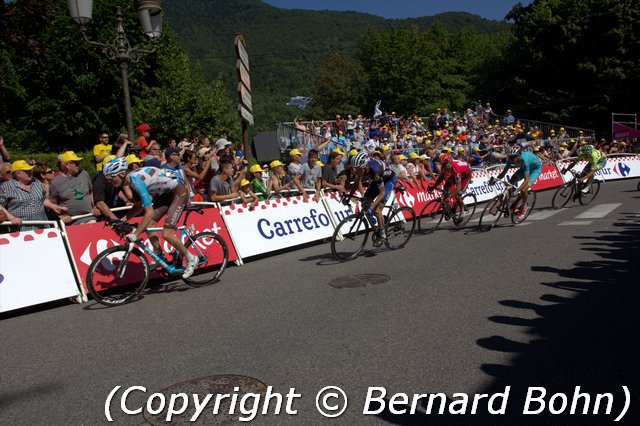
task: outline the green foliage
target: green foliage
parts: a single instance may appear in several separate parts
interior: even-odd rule
[[[511,98],[515,109],[529,116],[545,117],[550,120],[577,123],[604,131],[610,127],[610,112],[633,112],[637,110],[637,101],[640,90],[640,70],[637,65],[640,57],[640,3],[636,0],[603,0],[599,1],[579,0],[564,1],[552,0],[537,0],[526,7],[516,6],[509,15],[515,22],[514,38],[509,50],[509,56],[502,69],[509,69],[511,76],[500,95],[502,99]]]
[[[117,135],[125,130],[125,123],[120,71],[116,63],[105,58],[100,50],[84,41],[78,26],[69,18],[66,0],[23,0],[4,5],[0,25],[6,31],[0,31],[0,64],[3,70],[0,103],[0,128],[12,148],[20,148],[34,152],[84,148],[93,143],[97,134],[104,131]],[[155,54],[149,54],[129,66],[129,82],[134,114],[134,123],[146,121],[159,129],[158,136],[176,135],[183,132],[196,133],[204,131],[217,134],[223,131],[237,132],[229,97],[219,88],[219,83],[204,84],[197,69],[192,69],[188,60],[179,48],[169,26],[165,23],[166,36],[161,39]],[[115,37],[115,12],[117,5],[123,8],[125,30],[131,45],[147,49],[151,47],[139,24],[133,0],[104,0],[94,3],[93,22],[87,26],[87,37],[102,43],[111,43]],[[190,105],[188,110],[179,109],[176,124],[170,123],[175,117],[157,112],[160,108],[169,104],[168,99],[181,99]],[[168,58],[175,58],[175,63],[170,63]],[[153,122],[157,118],[165,121]]]
[[[319,77],[315,82],[315,106],[313,110],[316,118],[324,118],[340,114],[359,114],[365,104],[365,90],[367,83],[364,71],[359,63],[345,55],[336,53],[329,56],[326,65],[321,68]]]
[[[326,87],[326,73],[333,74],[342,66],[351,67],[335,55],[356,59],[359,40],[371,29],[381,31],[391,27],[416,29],[422,32],[438,21],[450,32],[459,31],[462,26],[473,26],[480,34],[491,33],[507,28],[507,24],[487,20],[465,13],[449,13],[413,19],[387,20],[376,16],[354,12],[287,10],[276,8],[257,0],[171,0],[163,3],[169,21],[177,32],[180,45],[187,51],[192,59],[200,63],[207,79],[222,78],[226,89],[235,100],[237,79],[235,68],[234,33],[240,31],[245,38],[251,63],[251,80],[256,130],[273,130],[277,121],[289,121],[301,111],[285,105],[291,96],[310,96],[316,99],[303,114],[313,115],[338,110],[345,114],[353,107],[362,108],[359,92],[353,95],[357,98],[347,99],[348,94],[335,98],[342,84],[352,85],[344,81]],[[330,99],[339,103],[328,109]],[[387,53],[395,57],[393,49]],[[373,105],[366,104],[367,112]],[[326,88],[329,92],[317,91]]]

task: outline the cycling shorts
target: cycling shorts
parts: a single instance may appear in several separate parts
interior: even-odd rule
[[[395,186],[396,182],[396,178],[395,173],[392,178],[385,182],[383,182],[384,186],[385,194],[382,200],[382,204],[385,204],[388,200]],[[379,195],[378,183],[372,182],[368,187],[365,192],[364,197],[372,201]]]

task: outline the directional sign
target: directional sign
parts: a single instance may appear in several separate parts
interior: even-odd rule
[[[243,83],[239,82],[238,85],[238,90],[240,99],[243,105],[251,112],[252,110],[252,99],[251,94],[245,87]]]
[[[254,119],[252,113],[245,108],[240,104],[239,103],[238,108],[239,114],[241,115],[242,119],[251,125],[254,125]]]
[[[247,69],[243,64],[241,60],[238,59],[236,64],[240,81],[243,83],[247,90],[251,90],[250,78],[249,73]]]
[[[245,66],[248,71],[249,69],[249,58],[245,48],[242,36],[236,36],[234,43],[236,50],[238,58],[240,59]]]

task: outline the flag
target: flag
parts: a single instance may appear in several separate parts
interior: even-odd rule
[[[286,105],[291,106],[295,106],[301,109],[301,110],[305,109],[308,104],[314,99],[310,97],[296,96],[297,97],[292,97],[286,104]]]
[[[380,110],[381,100],[378,100],[375,106],[373,118],[376,118],[382,115],[382,111]]]

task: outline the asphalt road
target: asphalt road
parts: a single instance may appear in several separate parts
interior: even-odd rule
[[[0,424],[106,424],[105,401],[114,386],[122,386],[110,407],[115,423],[137,425],[146,421],[141,414],[126,415],[119,410],[122,390],[135,385],[148,389],[130,394],[128,408],[141,407],[151,394],[180,382],[212,375],[233,374],[254,377],[283,395],[295,387],[291,408],[298,413],[273,415],[276,403],[269,404],[269,414],[255,417],[258,424],[318,424],[331,421],[319,415],[315,405],[316,393],[325,386],[340,386],[349,399],[347,410],[333,422],[337,424],[602,424],[614,421],[625,405],[624,385],[630,393],[630,408],[619,424],[640,424],[640,382],[636,360],[640,359],[638,328],[640,229],[640,197],[635,180],[606,183],[592,206],[575,205],[555,212],[549,211],[552,192],[541,193],[530,220],[519,226],[504,225],[486,233],[478,233],[473,226],[458,231],[446,227],[429,236],[414,236],[404,250],[373,249],[351,263],[335,263],[326,243],[254,261],[227,270],[218,284],[197,290],[181,285],[154,287],[142,300],[113,309],[94,304],[61,306],[0,320]],[[597,414],[582,415],[583,397],[575,415],[568,414],[576,385],[592,396],[588,410],[592,414],[597,393],[611,393],[613,402],[609,416],[603,401]],[[334,288],[327,283],[336,277],[364,273],[389,275],[389,282],[364,287]],[[489,415],[486,397],[479,402],[476,414],[470,414],[474,394],[495,395],[509,389],[505,414]],[[546,388],[545,409],[540,415],[523,415],[527,391],[533,386]],[[445,414],[438,415],[438,398],[430,415],[425,414],[427,399],[419,400],[413,415],[401,411],[411,409],[411,395],[446,393]],[[368,387],[385,387],[384,408],[377,414],[363,415]],[[548,404],[552,394],[567,393],[565,414],[551,415]],[[446,414],[451,410],[465,410],[459,393],[470,395],[465,416]],[[208,413],[199,420],[215,423],[226,418]],[[560,411],[563,397],[556,396],[553,408]],[[502,400],[497,396],[492,407],[497,410]],[[380,403],[371,403],[368,409],[378,411]],[[532,402],[531,411],[541,404]]]

